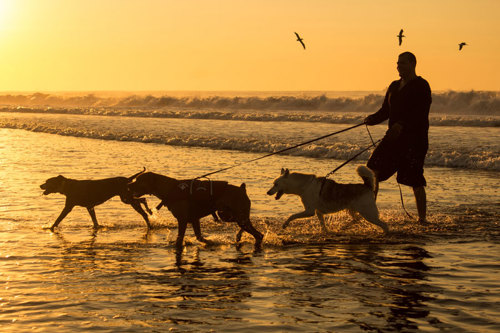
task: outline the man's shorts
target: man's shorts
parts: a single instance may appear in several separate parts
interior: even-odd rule
[[[418,146],[412,147],[408,145],[401,145],[400,142],[389,142],[383,139],[372,154],[367,164],[369,168],[376,172],[379,183],[388,179],[397,171],[397,181],[398,183],[414,187],[426,186],[426,182],[423,168],[428,146],[427,143]]]

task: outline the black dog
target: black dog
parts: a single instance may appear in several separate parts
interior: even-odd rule
[[[95,228],[99,227],[95,214],[94,207],[103,203],[113,197],[118,195],[123,202],[132,206],[138,213],[142,215],[148,227],[151,227],[149,221],[148,216],[141,206],[142,203],[150,214],[151,214],[145,198],[135,199],[128,188],[128,184],[145,171],[144,170],[128,178],[124,177],[117,177],[98,180],[80,180],[68,179],[61,175],[47,179],[45,183],[39,186],[44,190],[43,194],[47,195],[51,193],[60,193],[66,196],[65,206],[59,216],[50,228],[53,231],[58,225],[75,206],[79,206],[86,207],[92,219]]]
[[[178,221],[178,233],[176,244],[178,250],[182,249],[183,240],[188,222],[192,224],[196,236],[199,241],[209,243],[201,234],[200,223],[199,219],[217,212],[223,221],[238,223],[241,229],[237,236],[237,241],[239,241],[243,230],[253,235],[256,241],[255,246],[260,247],[263,235],[253,227],[250,221],[250,211],[251,203],[246,192],[245,183],[238,187],[222,181],[178,180],[154,173],[148,172],[138,176],[134,182],[129,184],[129,189],[138,197],[148,194],[158,197]]]

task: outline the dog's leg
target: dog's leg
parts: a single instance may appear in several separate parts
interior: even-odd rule
[[[130,204],[144,219],[147,225],[148,229],[151,229],[151,227],[148,216],[141,206],[141,201],[139,200],[134,199]]]
[[[144,198],[140,198],[136,200],[139,200],[142,205],[143,205],[145,209],[148,213],[150,215],[154,214],[153,213],[149,207],[147,203],[147,200]]]
[[[94,229],[95,229],[99,228],[99,224],[98,224],[95,212],[94,207],[87,207],[87,209],[92,219],[93,223],[93,225]]]
[[[387,224],[379,219],[379,214],[375,201],[373,197],[372,196],[370,201],[363,204],[359,205],[355,208],[360,214],[363,217],[368,221],[382,228],[385,233],[388,233],[389,231]]]
[[[316,211],[316,214],[320,222],[321,228],[323,233],[329,232],[328,231],[325,224],[324,215],[318,211]]]
[[[241,240],[242,235],[244,231],[244,229],[240,228],[240,229],[237,234],[236,237],[236,243],[239,243]]]
[[[198,240],[199,241],[208,244],[209,244],[212,242],[203,237],[203,236],[201,232],[200,221],[197,219],[196,219],[192,221],[192,224],[195,235]]]
[[[181,251],[183,246],[183,241],[187,226],[188,223],[187,220],[178,220],[178,235],[176,241],[176,247],[177,251]]]
[[[50,228],[51,231],[54,231],[54,228],[58,226],[61,221],[65,218],[72,209],[74,206],[69,205],[65,205],[65,206],[60,214],[54,223]]]
[[[360,220],[359,216],[358,215],[355,211],[351,209],[347,209],[348,214],[351,216],[352,220],[348,222],[348,223],[341,227],[342,231],[343,230],[350,228],[353,225],[359,222]]]
[[[369,219],[365,217],[367,220],[368,221],[380,227],[386,234],[389,233],[389,229],[386,223],[382,221],[378,218],[371,218]]]
[[[314,215],[314,212],[308,211],[307,210],[305,211],[291,215],[285,222],[282,227],[284,229],[286,228],[291,221],[299,218],[310,217]]]
[[[359,217],[356,212],[357,211],[355,211],[351,209],[347,209],[348,214],[351,216],[352,220],[351,222],[359,222]]]
[[[157,205],[156,209],[157,211],[161,209],[164,205],[164,202],[162,201]]]
[[[123,203],[131,205],[134,209],[136,211],[143,217],[149,230],[151,227],[148,216],[141,206],[141,202],[145,206],[148,211],[149,211],[151,215],[152,213],[147,205],[147,202],[145,198],[133,198],[133,196],[128,193],[126,194],[128,195],[120,195],[120,198]]]
[[[241,237],[243,230],[251,234],[255,239],[255,247],[260,247],[262,242],[263,236],[261,233],[254,228],[249,219],[243,219],[237,218],[237,222],[241,229],[238,233],[236,239],[238,243],[241,239]]]

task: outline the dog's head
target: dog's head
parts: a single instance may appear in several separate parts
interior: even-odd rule
[[[58,175],[60,176],[50,178],[46,180],[44,184],[40,185],[40,189],[44,190],[43,194],[46,195],[53,193],[62,193],[65,181],[67,181],[65,177],[61,175]]]
[[[155,190],[156,186],[156,179],[153,173],[147,172],[148,173],[143,173],[138,176],[135,181],[128,183],[128,189],[132,192],[133,196],[137,198],[142,196],[146,194],[153,194]]]
[[[276,200],[280,199],[283,194],[286,193],[287,186],[286,186],[289,174],[289,169],[285,169],[281,168],[281,174],[278,178],[274,180],[273,185],[268,191],[267,193],[268,195],[272,195],[276,194],[275,198]]]

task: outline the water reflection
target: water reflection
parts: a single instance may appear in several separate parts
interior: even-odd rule
[[[427,272],[431,269],[422,260],[430,257],[426,250],[419,247],[412,246],[403,248],[392,256],[384,257],[379,260],[372,261],[376,267],[372,272],[378,271],[378,275],[380,279],[380,290],[387,295],[379,297],[387,300],[385,305],[383,302],[375,305],[379,307],[383,306],[390,311],[384,314],[379,311],[370,310],[370,315],[376,317],[382,315],[386,322],[381,328],[385,331],[399,331],[418,330],[419,326],[414,319],[424,319],[431,313],[425,303],[429,298],[424,294],[430,291],[429,286],[425,283]],[[372,298],[360,298],[360,301],[368,307],[373,307],[374,303]],[[361,329],[374,325],[368,320],[366,321],[357,321]]]
[[[89,233],[88,239],[70,242],[61,234],[56,234],[61,250],[60,270],[64,275],[61,292],[70,293],[68,289],[77,290],[85,304],[109,302],[109,297],[117,299],[124,298],[134,302],[131,305],[136,311],[128,311],[115,304],[112,317],[123,318],[128,320],[153,322],[157,325],[176,324],[199,325],[209,327],[221,320],[243,321],[244,315],[238,313],[250,310],[248,305],[242,303],[251,296],[252,282],[247,271],[254,269],[253,252],[245,252],[233,246],[187,247],[180,266],[174,259],[175,247],[151,242],[155,235],[149,232],[138,238],[137,242],[129,242],[122,244],[117,242],[103,243],[103,237],[109,236],[108,232]],[[162,258],[155,257],[160,253],[166,257]],[[147,261],[154,255],[153,263]],[[224,253],[224,249],[230,249],[229,253]]]
[[[8,288],[4,289],[0,320],[14,330],[25,331],[29,323],[41,329],[56,331],[85,331],[98,329],[112,331],[164,331],[169,330],[208,331],[257,331],[325,331],[358,332],[362,330],[383,332],[392,331],[413,331],[461,328],[448,320],[453,313],[443,309],[435,295],[449,295],[452,284],[443,280],[439,285],[435,282],[442,270],[442,258],[438,267],[424,245],[371,243],[307,244],[288,246],[264,246],[262,252],[254,252],[251,242],[238,247],[233,244],[220,244],[213,247],[191,242],[185,247],[180,266],[176,259],[174,238],[166,228],[147,231],[121,227],[94,231],[89,228],[66,228],[55,234],[27,228],[2,231],[24,236],[16,242],[4,242],[3,247],[14,256],[7,258],[0,257],[0,280],[9,280]],[[20,251],[21,245],[30,250]]]
[[[359,329],[371,331],[399,331],[418,330],[419,325],[416,320],[434,321],[429,317],[430,310],[425,303],[430,299],[426,295],[432,288],[426,284],[427,274],[431,269],[424,261],[429,255],[425,249],[416,246],[388,249],[387,245],[380,246],[376,244],[363,245],[356,244],[352,245],[329,245],[301,250],[300,254],[288,260],[278,260],[280,266],[292,271],[290,275],[299,277],[286,287],[289,291],[280,303],[288,303],[292,307],[305,305],[322,310],[323,318],[311,321],[317,324],[332,325],[338,329],[350,329],[345,325],[338,327],[335,323],[346,318]],[[297,322],[303,320],[304,314],[300,311],[295,311],[296,317],[291,319]],[[330,316],[324,316],[325,312]]]
[[[425,249],[417,246],[393,246],[373,244],[364,245],[356,244],[300,246],[289,248],[285,251],[267,250],[263,253],[245,252],[232,245],[210,246],[188,246],[182,254],[174,259],[174,246],[164,246],[152,241],[155,231],[148,231],[135,242],[121,243],[103,243],[100,238],[109,235],[92,232],[86,240],[75,243],[65,240],[61,234],[57,234],[61,247],[61,269],[67,276],[76,276],[71,286],[78,281],[78,288],[82,294],[100,294],[97,299],[103,302],[106,294],[120,294],[136,302],[140,315],[125,312],[127,318],[137,320],[153,320],[159,325],[181,323],[203,327],[211,327],[221,320],[244,323],[247,319],[244,313],[250,311],[256,295],[271,293],[273,301],[267,305],[271,313],[278,318],[279,327],[286,328],[290,323],[326,327],[337,327],[339,320],[346,329],[346,322],[364,330],[400,331],[419,329],[418,319],[432,323],[426,303],[430,298],[424,294],[432,289],[426,284],[427,273],[432,269],[423,261],[430,256]],[[147,265],[152,252],[159,251],[166,256],[162,265]],[[262,276],[265,286],[254,282],[256,272]],[[118,289],[111,281],[119,281]],[[95,282],[103,284],[100,288],[95,287]],[[66,284],[73,279],[67,277]]]

